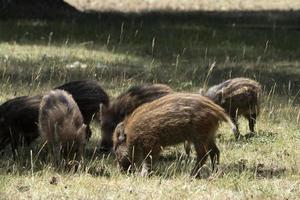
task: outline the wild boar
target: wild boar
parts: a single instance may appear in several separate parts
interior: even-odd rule
[[[167,146],[173,145],[187,141],[193,143],[197,154],[197,161],[191,175],[198,176],[200,167],[204,164],[208,155],[210,156],[212,163],[212,168],[219,163],[220,152],[215,142],[215,132],[217,131],[219,123],[223,121],[228,122],[233,128],[234,126],[224,109],[217,105],[207,98],[199,94],[177,93],[164,96],[159,99],[143,105],[136,109],[130,116],[126,117],[123,122],[119,123],[113,134],[114,149],[119,165],[122,170],[127,170],[136,165],[142,164],[142,176],[147,175],[151,167],[151,163],[155,162],[163,148]]]
[[[260,108],[261,86],[258,82],[247,78],[233,78],[235,79],[230,79],[224,82],[217,85],[211,87],[205,92],[202,90],[198,91],[212,100],[217,104],[224,108],[231,118],[234,124],[236,125],[234,133],[236,139],[240,138],[240,133],[238,127],[238,117],[243,116],[248,119],[249,123],[249,128],[252,134],[255,132],[254,127],[255,127],[256,119],[259,114]]]
[[[16,157],[16,153],[19,145],[22,144],[28,145],[40,136],[38,129],[38,120],[40,103],[42,99],[42,95],[38,95],[34,96],[21,96],[7,101],[0,106],[0,150],[4,149],[9,144],[11,144],[14,158]],[[107,107],[109,103],[109,98],[106,93],[96,81],[84,80],[79,81],[73,81],[57,87],[66,91],[73,95],[75,100],[78,105],[81,112],[83,113],[84,121],[88,126],[86,129],[88,139],[91,135],[91,131],[89,125],[94,115],[98,115],[99,111],[99,104],[101,103]]]
[[[85,130],[86,126],[83,122],[83,118],[78,106],[70,94],[62,90],[52,90],[47,94],[43,97],[40,105],[39,116],[39,128],[42,140],[46,142],[55,164],[58,165],[61,160],[61,153],[64,158],[69,160],[75,158],[79,161],[83,154],[84,149],[86,142],[86,132]]]
[[[137,108],[143,104],[147,103],[162,97],[173,92],[171,88],[165,85],[161,84],[157,84],[149,85],[145,84],[145,85],[134,86],[129,88],[128,90],[121,94],[111,103],[109,107],[101,106],[101,110],[100,115],[101,120],[102,137],[100,145],[100,149],[103,151],[110,151],[113,143],[112,140],[113,131],[119,122],[123,121],[124,118],[129,115]]]
[[[84,122],[87,126],[86,130],[87,132],[87,136],[88,140],[90,138],[92,133],[90,128],[90,124],[93,118],[94,119],[99,119],[99,105],[102,104],[107,107],[109,104],[109,98],[107,94],[102,88],[97,81],[89,80],[82,80],[78,81],[72,81],[64,84],[55,88],[55,89],[59,89],[64,90],[71,94],[73,98],[79,107],[80,110],[84,119]]]
[[[39,137],[38,127],[37,127],[39,111],[40,101],[41,103],[42,96],[39,95],[31,97],[25,96],[15,98],[7,101],[0,106],[0,150],[3,150],[9,143],[11,146],[14,158],[15,160],[18,147],[20,144],[24,144],[28,145],[37,138]]]

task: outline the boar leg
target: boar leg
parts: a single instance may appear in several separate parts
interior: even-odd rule
[[[54,163],[55,168],[56,167],[60,167],[59,166],[61,159],[61,149],[62,151],[60,143],[53,142],[52,141],[49,145],[51,153],[50,154],[52,155],[52,159]]]
[[[235,129],[233,130],[234,134],[236,140],[238,140],[240,136],[240,134],[238,126],[238,116],[237,118],[236,113],[234,113],[230,115],[230,117],[232,121],[235,126]]]
[[[131,153],[130,157],[131,156],[133,163],[134,166],[130,166],[136,168],[141,164],[142,168],[141,172],[141,176],[144,177],[148,176],[149,173],[151,168],[151,160],[150,151],[148,151],[149,153],[145,155],[145,150],[140,146],[142,145],[136,145],[128,152],[132,152]]]
[[[157,160],[159,156],[158,156],[161,150],[161,149],[160,145],[156,144],[152,149],[145,149],[143,152],[143,159],[141,175],[143,177],[147,177],[152,171],[153,163]],[[146,155],[144,154],[147,153]]]
[[[84,144],[79,144],[76,156],[76,159],[79,163],[83,158],[83,154],[85,146]]]
[[[209,153],[212,164],[212,170],[214,171],[215,167],[215,163],[217,165],[219,165],[220,153],[219,149],[218,148],[215,143],[215,141],[211,141],[209,144]]]
[[[188,157],[190,157],[191,147],[191,142],[189,141],[185,141],[184,144],[185,151]]]
[[[199,171],[200,169],[203,165],[207,159],[207,151],[204,145],[198,142],[194,142],[194,145],[197,156],[197,160],[195,166],[192,171],[191,176],[196,177],[200,176],[199,175]]]
[[[256,122],[256,114],[254,113],[252,114],[251,114],[248,116],[249,126],[250,131],[253,133],[255,132],[254,129]]]
[[[13,160],[16,161],[18,154],[18,143],[19,139],[18,135],[16,138],[14,135],[11,129],[12,128],[9,128],[10,134],[10,142],[13,156]]]
[[[143,177],[147,177],[149,175],[151,168],[151,162],[150,158],[146,158],[143,163],[142,166],[141,176]]]

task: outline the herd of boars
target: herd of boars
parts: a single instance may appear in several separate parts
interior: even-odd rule
[[[141,175],[145,176],[149,174],[153,163],[157,160],[164,147],[181,143],[185,143],[185,151],[189,155],[192,143],[196,153],[196,164],[190,175],[198,176],[199,170],[209,156],[212,163],[212,169],[219,163],[220,152],[216,144],[216,132],[220,123],[225,122],[229,124],[237,140],[241,137],[238,127],[238,116],[244,116],[249,122],[249,129],[253,135],[254,129],[260,106],[261,88],[259,82],[246,78],[234,78],[211,87],[206,90],[202,89],[196,93],[183,93],[173,91],[169,86],[161,84],[144,84],[131,87],[114,99],[110,99],[108,95],[97,81],[87,80],[73,81],[57,87],[52,90],[41,95],[31,96],[23,96],[8,100],[0,106],[0,151],[10,144],[13,157],[16,158],[19,145],[28,145],[38,138],[46,145],[49,155],[57,165],[62,159],[80,161],[84,155],[84,149],[92,134],[90,124],[92,120],[99,122],[102,134],[99,149],[104,152],[114,152],[120,169],[124,171],[133,171],[138,166],[142,167]]]

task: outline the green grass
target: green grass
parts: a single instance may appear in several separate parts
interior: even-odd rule
[[[236,21],[236,26],[232,26],[233,20],[193,17],[188,20],[183,20],[179,17],[173,20],[166,15],[148,17],[138,16],[116,17],[73,21],[40,21],[36,20],[0,21],[0,72],[1,102],[19,95],[31,95],[43,92],[66,81],[84,78],[97,79],[113,98],[131,85],[143,82],[156,82],[169,84],[176,91],[196,91],[204,84],[211,64],[217,62],[208,81],[209,86],[231,77],[244,76],[256,79],[262,83],[264,95],[261,114],[257,126],[257,135],[253,138],[236,142],[227,125],[222,125],[218,132],[217,144],[221,151],[221,164],[217,173],[210,173],[210,162],[203,169],[203,179],[193,179],[188,176],[194,164],[195,155],[188,159],[184,153],[183,145],[166,148],[155,168],[154,176],[144,179],[137,174],[125,174],[120,172],[112,155],[103,155],[95,152],[100,136],[100,131],[97,125],[93,124],[93,136],[87,147],[85,160],[86,168],[74,173],[53,169],[49,164],[42,161],[43,154],[37,157],[37,149],[33,151],[32,164],[28,148],[24,148],[19,160],[14,162],[8,148],[0,158],[0,199],[155,199],[298,199],[300,195],[300,156],[299,152],[300,140],[300,108],[299,104],[300,68],[299,31],[283,29],[258,29],[254,27],[271,23],[264,18],[249,28],[241,27],[248,24],[247,20],[242,22]],[[249,131],[245,120],[241,120],[241,130],[244,134]],[[57,181],[51,182],[54,176]]]

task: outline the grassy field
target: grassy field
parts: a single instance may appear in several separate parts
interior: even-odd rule
[[[93,136],[86,151],[85,168],[76,173],[72,173],[56,170],[43,161],[37,150],[33,151],[32,156],[27,148],[21,151],[21,156],[14,162],[8,148],[0,157],[0,199],[226,199],[300,199],[300,93],[300,32],[294,17],[287,20],[252,17],[244,19],[228,17],[197,15],[186,16],[157,14],[143,15],[108,15],[97,18],[67,21],[15,20],[0,21],[0,72],[1,102],[19,95],[32,95],[43,92],[66,81],[86,78],[98,80],[113,98],[131,85],[144,82],[169,84],[174,90],[195,92],[205,84],[212,85],[231,77],[244,76],[258,80],[263,86],[263,96],[262,110],[257,126],[257,136],[236,142],[227,125],[222,125],[218,132],[217,144],[221,151],[221,164],[217,173],[210,173],[210,162],[202,169],[203,179],[193,179],[188,176],[194,164],[195,155],[187,159],[182,146],[167,148],[163,153],[152,177],[143,178],[136,174],[124,174],[119,172],[113,155],[103,155],[98,153],[96,148],[100,137],[100,131],[97,125],[93,124]],[[249,131],[245,120],[241,120],[241,130],[244,134]]]

